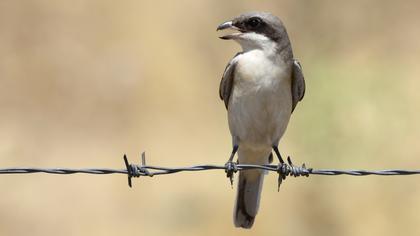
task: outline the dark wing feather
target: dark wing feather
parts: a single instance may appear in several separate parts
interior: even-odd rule
[[[235,61],[234,63],[234,58],[240,54],[239,52],[229,63],[226,67],[221,80],[219,89],[219,93],[220,97],[224,102],[226,109],[228,109],[228,105],[230,96],[232,91],[234,80],[234,76],[235,68],[237,63]]]
[[[305,94],[305,82],[304,77],[300,63],[296,60],[294,58],[293,62],[292,71],[292,112],[293,112],[298,102],[302,100]]]

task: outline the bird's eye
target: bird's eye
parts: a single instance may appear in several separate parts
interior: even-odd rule
[[[249,26],[251,28],[255,28],[261,25],[262,22],[260,18],[256,17],[254,17],[250,19],[246,22],[247,26]]]

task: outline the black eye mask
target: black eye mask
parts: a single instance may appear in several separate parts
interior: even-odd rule
[[[245,26],[249,29],[255,29],[262,25],[263,22],[262,21],[259,17],[253,17],[246,21]]]

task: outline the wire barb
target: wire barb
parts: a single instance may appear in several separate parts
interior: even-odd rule
[[[282,183],[286,178],[288,175],[295,177],[304,176],[308,177],[312,170],[311,168],[307,169],[305,163],[302,164],[302,166],[295,166],[292,162],[290,156],[287,157],[288,164],[283,163],[279,163],[276,170],[279,175],[278,180],[278,192],[280,189],[280,187]]]
[[[146,159],[145,152],[143,152],[141,156],[141,165],[130,164],[128,161],[127,157],[124,153],[124,160],[127,171],[128,180],[128,184],[131,189],[132,185],[132,181],[131,178],[134,177],[138,178],[138,177],[142,176],[146,176],[153,177],[154,174],[148,170],[147,166],[146,165]]]

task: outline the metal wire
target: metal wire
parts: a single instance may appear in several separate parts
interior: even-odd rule
[[[279,175],[279,186],[284,179],[288,176],[299,177],[299,176],[320,175],[332,176],[341,175],[359,176],[376,175],[384,176],[405,175],[415,175],[420,174],[420,170],[405,170],[399,169],[377,170],[368,171],[366,170],[348,170],[326,169],[320,169],[306,168],[305,163],[301,166],[295,166],[288,158],[289,164],[269,165],[235,164],[233,169],[227,165],[199,165],[187,167],[163,167],[146,165],[145,154],[144,152],[142,155],[142,163],[139,165],[129,163],[125,154],[124,159],[126,169],[92,168],[84,168],[80,169],[68,168],[24,168],[20,167],[16,168],[0,168],[0,174],[24,174],[37,173],[60,174],[74,174],[78,173],[102,175],[111,174],[124,174],[128,176],[128,183],[131,188],[131,177],[164,175],[182,172],[189,172],[213,170],[224,170],[227,174],[241,170],[258,169],[277,172]]]

